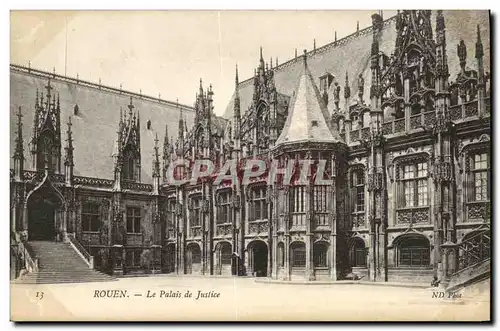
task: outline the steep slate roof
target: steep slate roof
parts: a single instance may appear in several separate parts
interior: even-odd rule
[[[152,167],[155,135],[157,132],[161,150],[166,124],[170,136],[177,140],[178,132],[178,123],[180,112],[175,103],[139,95],[133,93],[95,85],[60,76],[31,69],[29,72],[24,68],[11,65],[10,76],[10,167],[13,167],[12,155],[14,154],[16,125],[18,107],[21,106],[23,117],[23,132],[25,165],[25,170],[33,170],[29,143],[32,137],[33,121],[37,88],[43,94],[48,81],[48,77],[52,77],[51,84],[54,88],[53,93],[59,93],[61,106],[61,171],[63,171],[64,149],[66,145],[67,127],[68,119],[71,115],[72,123],[75,168],[73,173],[78,176],[96,177],[108,179],[113,179],[113,163],[112,154],[114,153],[121,107],[124,113],[128,113],[127,106],[130,102],[130,96],[133,95],[134,112],[140,114],[141,136],[141,182],[152,183]],[[193,124],[194,118],[193,107],[179,105],[183,110],[183,115],[189,129]],[[79,116],[74,116],[74,108],[77,104],[79,109]],[[151,130],[147,129],[147,120],[151,120]]]
[[[318,89],[310,72],[307,65],[307,55],[304,53],[301,73],[297,83],[297,86],[292,96],[288,115],[283,129],[279,137],[276,142],[276,146],[287,144],[305,142],[336,142],[341,140],[337,132],[331,132],[328,126],[324,115],[327,111]]]
[[[351,91],[351,103],[357,98],[358,93],[357,78],[360,73],[365,78],[364,91],[364,101],[368,102],[371,83],[370,60],[371,43],[373,39],[372,28],[368,27],[364,29],[308,53],[308,66],[317,84],[320,78],[326,71],[334,75],[342,90],[339,105],[342,110],[346,101],[342,98],[346,71],[348,72]],[[450,73],[450,81],[454,80],[460,69],[459,61],[456,51],[457,44],[463,39],[466,43],[468,54],[467,63],[468,67],[476,68],[476,61],[474,55],[476,36],[476,25],[480,25],[484,51],[484,67],[486,72],[490,71],[490,27],[489,12],[485,10],[478,11],[468,10],[443,10],[444,20],[445,18],[448,64]],[[279,65],[275,70],[274,79],[278,92],[291,96],[300,73],[301,61],[300,57]],[[394,50],[397,33],[396,34],[395,16],[385,21],[379,37],[379,50],[387,55],[391,54]],[[243,114],[252,102],[253,87],[253,77],[239,83],[240,105]],[[225,110],[224,117],[230,119],[233,115],[234,93]],[[433,33],[435,38],[435,23],[436,11],[432,11],[432,17]],[[333,83],[330,88],[329,95],[332,96]],[[333,102],[329,102],[329,108],[332,107]]]

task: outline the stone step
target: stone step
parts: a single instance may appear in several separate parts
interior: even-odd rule
[[[38,260],[39,270],[36,272],[24,275],[13,281],[14,283],[23,284],[44,284],[67,283],[98,282],[117,280],[116,278],[90,268],[82,258],[69,243],[57,242],[51,242],[35,241],[28,243]]]

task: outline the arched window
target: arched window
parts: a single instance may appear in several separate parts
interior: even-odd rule
[[[284,265],[284,244],[281,242],[279,242],[277,248],[277,263],[278,267],[283,267]]]
[[[315,243],[313,247],[313,257],[314,267],[327,267],[328,265],[327,256],[328,248],[328,244],[323,242],[318,242],[320,243]]]
[[[397,247],[398,252],[397,257],[397,265],[404,267],[424,267],[430,265],[430,247],[429,240],[423,236],[406,236],[398,240]]]
[[[360,238],[354,238],[349,250],[349,254],[350,264],[353,267],[366,267],[366,251],[364,241]]]
[[[167,237],[172,238],[174,237],[175,231],[175,220],[176,204],[176,200],[174,199],[169,199],[167,202],[167,230],[166,228],[167,233]]]
[[[291,244],[291,263],[292,267],[299,267],[297,268],[305,267],[306,263],[306,250],[305,243],[301,242],[295,242]]]

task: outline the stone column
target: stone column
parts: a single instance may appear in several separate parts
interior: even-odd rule
[[[283,280],[287,280],[286,281],[290,280],[290,272],[291,274],[290,265],[290,237],[289,233],[285,233],[284,253],[284,265]]]

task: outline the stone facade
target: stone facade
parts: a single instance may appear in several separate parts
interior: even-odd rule
[[[132,99],[119,101],[123,111],[115,122],[106,124],[115,132],[114,143],[98,141],[111,148],[108,175],[77,176],[74,171],[87,156],[75,156],[82,150],[72,144],[85,135],[74,137],[71,124],[61,139],[59,97],[48,104],[37,96],[33,112],[37,115],[32,133],[22,130],[30,123],[19,119],[15,123],[13,168],[11,172],[11,221],[16,240],[44,239],[56,234],[76,238],[95,259],[97,268],[117,274],[152,272],[211,275],[242,275],[265,276],[277,279],[333,280],[360,277],[374,281],[431,281],[434,276],[441,278],[465,267],[460,245],[490,226],[491,126],[489,57],[488,12],[471,15],[468,24],[476,19],[473,58],[467,58],[467,46],[472,40],[450,45],[449,40],[456,40],[456,31],[445,30],[446,23],[456,24],[440,11],[403,11],[385,22],[379,14],[374,14],[372,27],[275,67],[265,64],[262,54],[253,79],[240,83],[236,72],[235,91],[224,120],[213,114],[213,90],[200,84],[193,110],[181,112],[177,129],[166,123],[161,152],[157,133],[145,144],[141,109]],[[326,160],[326,176],[332,184],[281,185],[279,181],[268,182],[266,175],[255,178],[247,185],[227,181],[215,186],[210,175],[180,186],[168,182],[167,169],[176,161],[212,160],[219,169],[230,159],[242,165],[249,160],[258,159],[283,165],[290,160]],[[320,54],[340,49],[334,60],[341,64],[334,73],[314,74],[320,66],[323,73],[330,67]],[[38,208],[47,211],[45,217],[54,228],[44,232],[32,215]],[[33,162],[29,168],[24,160],[24,147],[29,140]],[[345,46],[354,45],[359,49],[362,40],[364,47],[358,56],[345,53]],[[184,174],[189,176],[194,170],[188,167]],[[17,101],[14,97],[11,103],[17,110]],[[82,165],[92,167],[92,160]]]

